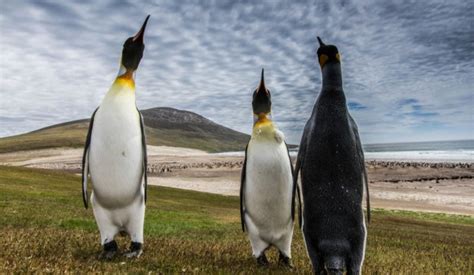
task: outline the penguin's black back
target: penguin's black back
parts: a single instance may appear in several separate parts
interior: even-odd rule
[[[363,190],[363,169],[358,150],[360,143],[353,132],[358,130],[347,110],[343,88],[329,88],[322,91],[314,108],[312,116],[308,123],[305,144],[305,154],[302,158],[301,174],[302,178],[302,186],[304,197],[304,224],[306,237],[313,238],[316,246],[321,245],[321,241],[341,242],[340,249],[349,249],[351,239],[362,233],[360,229],[363,219],[363,215],[361,206]]]

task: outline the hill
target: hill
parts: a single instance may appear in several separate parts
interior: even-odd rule
[[[218,124],[202,116],[192,112],[169,108],[162,107],[143,110],[142,112],[145,121],[147,138],[148,145],[161,145],[191,148],[203,150],[210,152],[239,151],[244,150],[250,136],[239,132]],[[54,125],[24,134],[2,138],[0,140],[0,153],[28,150],[61,147],[82,147],[84,144],[90,119],[83,119]]]

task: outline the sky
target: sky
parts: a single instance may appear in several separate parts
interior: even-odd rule
[[[151,15],[145,35],[145,52],[136,76],[137,104],[140,109],[156,107],[172,107],[195,112],[225,126],[247,133],[251,132],[253,120],[251,108],[252,93],[259,81],[261,68],[265,68],[266,83],[272,94],[273,107],[272,114],[277,127],[284,132],[289,143],[298,144],[305,124],[310,115],[321,86],[321,73],[316,57],[317,43],[316,36],[320,36],[326,44],[335,44],[341,53],[345,92],[350,112],[357,122],[363,143],[374,143],[462,139],[474,139],[474,1],[437,1],[178,1],[172,0],[140,1],[2,1],[0,13],[0,136],[19,134],[54,124],[89,117],[101,101],[117,74],[122,47],[125,40],[136,33],[147,15]]]

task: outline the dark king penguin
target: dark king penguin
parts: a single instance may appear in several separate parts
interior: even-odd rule
[[[295,186],[293,182],[293,168],[283,134],[277,129],[271,118],[271,93],[265,86],[263,68],[262,70],[261,80],[253,95],[252,105],[254,116],[254,123],[252,135],[245,152],[245,158],[242,170],[240,195],[242,231],[247,230],[253,253],[259,265],[265,266],[269,264],[264,252],[273,245],[279,250],[279,263],[291,268],[291,246],[293,231],[293,221]]]
[[[302,138],[295,168],[295,176],[301,171],[301,178],[303,202],[303,233],[308,253],[316,274],[341,274],[346,270],[348,274],[360,274],[364,258],[366,241],[366,228],[362,204],[364,185],[366,189],[368,216],[370,220],[370,209],[368,195],[368,181],[364,161],[364,156],[356,123],[349,113],[343,88],[341,65],[341,58],[337,48],[332,45],[325,45],[318,36],[320,46],[317,52],[319,62],[322,72],[322,88],[314,107],[311,116],[306,124]]]
[[[92,181],[92,193],[90,198],[95,218],[100,231],[101,243],[103,247],[102,257],[108,259],[112,258],[118,250],[117,244],[114,239],[117,233],[125,232],[131,237],[131,244],[129,252],[124,255],[128,257],[138,257],[142,253],[147,177],[146,171],[147,161],[144,125],[142,116],[136,107],[134,75],[142,58],[145,46],[143,42],[145,30],[149,16],[148,16],[137,34],[124,42],[119,73],[102,102],[93,114],[91,119],[83,157],[82,187],[84,204],[88,208],[87,182],[89,174]]]

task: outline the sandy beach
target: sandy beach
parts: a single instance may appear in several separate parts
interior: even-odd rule
[[[366,165],[369,173],[371,202],[373,208],[379,208],[463,214],[474,216],[474,163],[393,161],[367,160]],[[238,197],[240,185],[240,174],[243,160],[242,156],[211,154],[199,150],[164,146],[148,146],[150,184],[219,194]],[[0,154],[0,164],[47,169],[64,170],[73,173],[80,173],[82,153],[82,149],[58,148]]]

